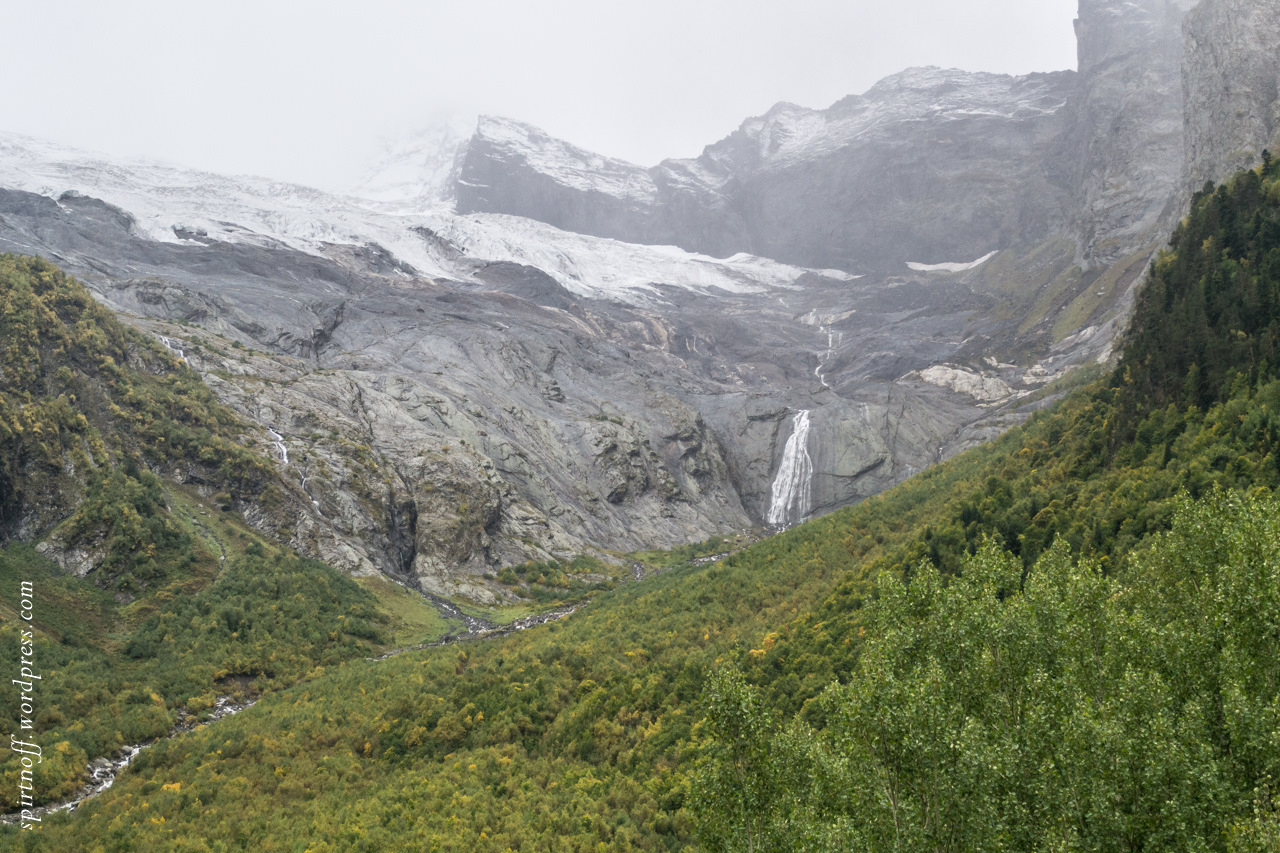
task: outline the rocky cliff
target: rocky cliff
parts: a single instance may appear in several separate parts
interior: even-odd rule
[[[1078,246],[1077,261],[1087,269],[1110,264],[1161,237],[1161,216],[1178,189],[1183,163],[1182,42],[1180,26],[1183,16],[1196,0],[1080,0],[1076,29],[1078,45],[1079,88],[1071,104],[1072,121],[1067,130],[1065,158],[1073,162],[1072,230]]]
[[[1264,149],[1277,150],[1280,134],[1280,4],[1274,0],[1204,0],[1186,16],[1184,27],[1186,60],[1183,69],[1183,87],[1187,108],[1185,114],[1186,153],[1185,182],[1187,189],[1197,190],[1207,181],[1219,182],[1239,169],[1256,165]]]

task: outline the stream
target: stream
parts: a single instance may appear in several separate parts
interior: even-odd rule
[[[36,808],[31,811],[36,819],[60,811],[74,811],[81,803],[98,795],[112,787],[118,775],[144,750],[163,740],[167,740],[217,721],[251,707],[257,700],[238,702],[231,695],[219,698],[207,719],[193,723],[180,722],[163,737],[138,744],[123,747],[112,758],[100,757],[89,763],[86,767],[90,780],[70,798],[59,803]],[[21,813],[0,815],[0,824],[14,824],[20,821]],[[184,716],[183,709],[179,709],[179,717]]]
[[[99,757],[88,764],[86,769],[89,779],[73,796],[61,802],[34,808],[31,812],[36,819],[61,811],[75,811],[80,804],[99,795],[112,787],[118,776],[144,750],[163,740],[169,740],[237,713],[255,705],[258,699],[238,702],[231,695],[220,697],[206,719],[194,722],[179,722],[164,736],[148,741],[123,747],[111,758]],[[369,660],[379,662],[408,652],[440,647],[471,640],[504,637],[540,625],[566,618],[583,605],[575,604],[520,618],[503,626],[465,613],[450,601],[392,578],[399,584],[416,593],[429,602],[446,617],[462,622],[466,633],[450,633],[435,641],[391,650]],[[289,464],[288,450],[280,433],[267,428],[284,466]],[[184,362],[185,353],[175,340],[160,335],[161,343]],[[212,530],[192,516],[190,520],[210,535],[222,550],[222,560],[226,559],[226,552]],[[21,813],[0,814],[0,824],[15,824],[22,820]],[[647,574],[640,563],[630,563],[632,578],[638,582]],[[699,564],[716,561],[728,554],[721,554],[697,560]],[[179,718],[187,716],[185,707],[178,710]]]
[[[168,740],[254,706],[257,700],[236,702],[232,696],[220,697],[207,719],[194,723],[178,723],[165,736],[150,741],[123,747],[112,758],[100,757],[86,765],[90,780],[70,798],[59,803],[35,808],[32,813],[38,818],[60,811],[74,811],[81,803],[98,795],[112,787],[118,775],[144,750],[163,740]],[[506,625],[498,625],[466,614],[445,599],[417,590],[447,616],[461,620],[467,629],[464,634],[448,634],[437,641],[392,650],[370,660],[381,661],[408,652],[454,644],[469,640],[504,637],[536,626],[568,617],[582,605],[563,607],[518,619]],[[0,823],[13,824],[20,822],[20,813],[0,815]]]
[[[100,757],[86,765],[90,780],[70,798],[59,803],[35,808],[32,813],[38,818],[60,811],[73,811],[83,802],[97,796],[112,787],[118,775],[144,750],[163,740],[171,739],[229,716],[253,706],[257,699],[237,703],[232,695],[219,698],[207,719],[192,723],[180,722],[163,737],[121,748],[113,758]],[[397,581],[430,602],[446,617],[461,620],[467,633],[450,633],[435,641],[391,650],[368,660],[379,662],[409,652],[446,646],[468,641],[508,636],[533,627],[566,618],[578,610],[583,604],[569,605],[517,619],[505,625],[500,625],[466,614],[446,599]],[[642,580],[646,573],[642,564],[632,562],[630,566],[634,581]],[[20,813],[0,815],[0,824],[15,824],[21,820]],[[722,559],[731,552],[696,559],[695,563],[702,565]],[[185,716],[184,709],[179,709],[179,717]]]

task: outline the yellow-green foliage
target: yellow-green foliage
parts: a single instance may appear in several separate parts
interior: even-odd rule
[[[206,481],[243,495],[258,492],[270,476],[270,465],[241,446],[242,423],[227,408],[220,406],[200,379],[156,342],[124,327],[109,311],[96,304],[84,287],[40,259],[0,255],[0,518],[9,529],[0,529],[0,536],[10,535],[18,525],[43,535],[77,512],[59,534],[70,543],[80,542],[107,557],[101,577],[129,590],[156,577],[158,552],[183,550],[187,541],[169,520],[162,488],[145,467],[190,466]]]
[[[376,597],[380,606],[391,618],[387,630],[390,642],[397,647],[405,647],[426,642],[432,642],[459,626],[446,620],[435,607],[418,593],[395,584],[381,576],[360,577],[356,582]]]
[[[209,711],[218,695],[264,691],[293,683],[321,667],[368,655],[387,640],[383,634],[390,621],[370,594],[327,566],[280,553],[268,558],[260,546],[252,546],[208,587],[191,596],[177,596],[160,603],[142,623],[121,637],[123,651],[94,633],[76,629],[84,615],[102,625],[117,624],[119,605],[81,580],[60,575],[31,549],[19,546],[0,553],[0,581],[14,589],[19,579],[31,581],[37,590],[37,614],[50,620],[49,629],[38,632],[33,656],[40,679],[36,692],[34,732],[42,745],[67,744],[56,761],[42,765],[38,801],[57,801],[83,784],[85,761],[168,733],[182,712]],[[6,618],[0,628],[0,656],[19,661],[19,629],[31,626]],[[0,758],[0,784],[16,788],[17,763],[12,755]],[[15,715],[0,716],[0,737],[20,733]]]
[[[1238,826],[1236,849],[1270,849],[1257,843],[1276,836],[1274,814],[1252,813],[1256,790],[1280,774],[1280,663],[1275,627],[1280,620],[1280,502],[1218,493],[1200,502],[1182,501],[1170,531],[1135,551],[1127,572],[1110,576],[1096,560],[1075,561],[1061,540],[1029,569],[990,542],[966,560],[961,575],[949,581],[927,562],[907,581],[885,574],[865,614],[868,638],[852,672],[820,697],[825,725],[819,731],[799,722],[780,730],[741,677],[718,675],[709,696],[711,740],[695,788],[702,837],[709,851],[761,850],[1128,851],[1225,850],[1226,828]]]

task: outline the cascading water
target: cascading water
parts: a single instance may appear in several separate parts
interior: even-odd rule
[[[281,465],[289,466],[289,460],[288,449],[284,442],[284,437],[273,429],[268,428],[268,432],[273,440],[275,448],[280,455]]]
[[[178,345],[182,342],[162,335],[158,338],[164,346],[176,355],[179,361],[186,362],[185,354],[185,350]]]
[[[771,502],[767,518],[768,523],[773,526],[785,526],[802,520],[809,514],[813,464],[807,448],[810,422],[810,410],[803,410],[796,413],[792,421],[792,432],[784,448],[783,457],[772,485]]]
[[[823,386],[829,389],[832,387],[826,380],[823,374],[831,360],[834,356],[838,347],[842,344],[843,333],[832,329],[827,326],[819,326],[820,330],[827,334],[827,349],[825,353],[819,356],[818,364],[815,369],[815,376]]]

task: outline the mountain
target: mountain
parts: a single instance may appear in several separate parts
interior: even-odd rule
[[[44,761],[28,775],[16,750],[0,763],[0,781],[44,804],[96,791],[73,813],[40,813],[40,833],[0,827],[2,841],[35,850],[757,849],[1272,850],[1280,831],[1276,812],[1280,515],[1280,164],[1265,154],[1270,89],[1259,83],[1217,115],[1254,168],[1190,196],[1189,217],[1175,224],[1190,160],[1169,152],[1207,129],[1190,94],[1173,110],[1167,72],[1184,29],[1180,79],[1200,94],[1270,60],[1213,49],[1215,39],[1270,50],[1238,25],[1270,26],[1246,6],[1210,0],[1183,20],[1181,4],[1083,2],[1079,74],[989,80],[995,92],[1076,81],[1081,94],[1026,126],[1061,130],[1059,225],[1015,245],[962,255],[908,255],[850,272],[739,254],[724,258],[564,231],[530,218],[434,207],[439,182],[399,177],[380,201],[142,162],[120,163],[12,136],[0,138],[0,248],[51,259],[0,255],[0,580],[39,590],[30,627],[12,598],[0,600],[0,650],[41,666],[33,718],[0,717],[0,736],[36,730]],[[516,129],[578,180],[630,187],[632,171]],[[640,552],[754,524],[773,529],[691,547]],[[953,73],[929,70],[898,78],[913,93]],[[963,75],[956,89],[969,99],[982,75]],[[1226,168],[1206,143],[1198,168]],[[804,124],[783,108],[773,129]],[[86,277],[94,297],[52,263]]]
[[[606,593],[565,620],[514,637],[331,665],[235,716],[143,751],[112,788],[68,815],[52,815],[27,846],[50,851],[97,843],[177,850],[305,842],[318,850],[841,850],[958,850],[1085,848],[1104,850],[1267,850],[1278,826],[1268,781],[1276,769],[1278,516],[1274,492],[1280,481],[1280,265],[1280,164],[1274,161],[1200,197],[1147,280],[1118,367],[1002,436],[879,495],[702,565],[675,556],[661,575]],[[194,619],[159,621],[149,638],[167,626],[205,626]]]
[[[832,267],[855,272],[892,268],[906,261],[947,262],[1066,237],[1077,242],[1077,262],[1087,269],[1108,265],[1152,242],[1160,230],[1158,219],[1178,185],[1182,170],[1181,21],[1191,0],[1086,0],[1078,13],[1079,71],[1016,77],[929,68],[906,70],[820,111],[782,103],[690,160],[669,160],[649,170],[577,149],[529,126],[493,118],[482,119],[462,158],[455,192],[458,212],[501,212],[534,218],[568,230],[642,243],[667,243],[719,256],[748,252],[806,266]]]
[[[1171,221],[1184,164],[1181,128],[1203,120],[1181,98],[1182,83],[1236,72],[1210,59],[1182,63],[1182,3],[1095,1],[1080,6],[1081,71],[1014,77],[932,69],[909,70],[821,112],[782,104],[691,161],[669,161],[650,171],[592,154],[506,119],[484,118],[467,141],[448,130],[392,147],[357,199],[258,178],[218,176],[151,162],[118,162],[20,137],[0,136],[0,249],[51,258],[143,330],[168,340],[238,415],[261,425],[287,485],[279,506],[247,513],[259,530],[351,573],[384,573],[440,594],[493,602],[510,596],[493,575],[509,564],[687,543],[765,523],[783,526],[856,502],[1006,429],[1046,402],[1072,368],[1110,360],[1139,279]],[[482,190],[498,212],[471,212]],[[708,246],[719,258],[668,245]],[[1204,38],[1232,38],[1219,26]]]
[[[931,262],[973,258],[1036,237],[1048,228],[1065,190],[1050,164],[1074,73],[1013,78],[936,69],[917,69],[887,78],[862,97],[850,97],[821,112],[782,103],[692,160],[667,161],[649,170],[599,157],[550,139],[532,127],[491,119],[482,120],[462,162],[457,194],[458,212],[506,212],[538,219],[562,228],[643,243],[668,243],[722,257],[745,251],[814,266],[860,271],[909,260]],[[937,234],[940,221],[952,223],[952,233]]]
[[[797,413],[811,413],[803,500],[772,515],[789,523],[871,495],[1007,424],[1003,407],[1107,349],[1110,335],[1093,330],[1055,343],[1032,331],[971,282],[995,288],[1009,272],[996,257],[956,273],[926,265],[875,281],[742,255],[723,259],[581,235],[511,216],[416,212],[257,179],[233,179],[149,163],[117,163],[15,137],[0,142],[0,249],[43,254],[83,277],[105,303],[135,316],[136,326],[171,341],[226,405],[281,437],[275,454],[291,487],[281,508],[248,516],[262,530],[350,572],[379,571],[442,593],[488,600],[506,595],[487,575],[511,563],[696,541],[766,521]],[[1098,312],[1103,322],[1126,283],[1116,279]],[[1038,259],[1047,288],[1061,267],[1052,257]],[[1015,350],[1034,354],[1022,367],[994,357]],[[1045,305],[1075,296],[1053,293]]]

